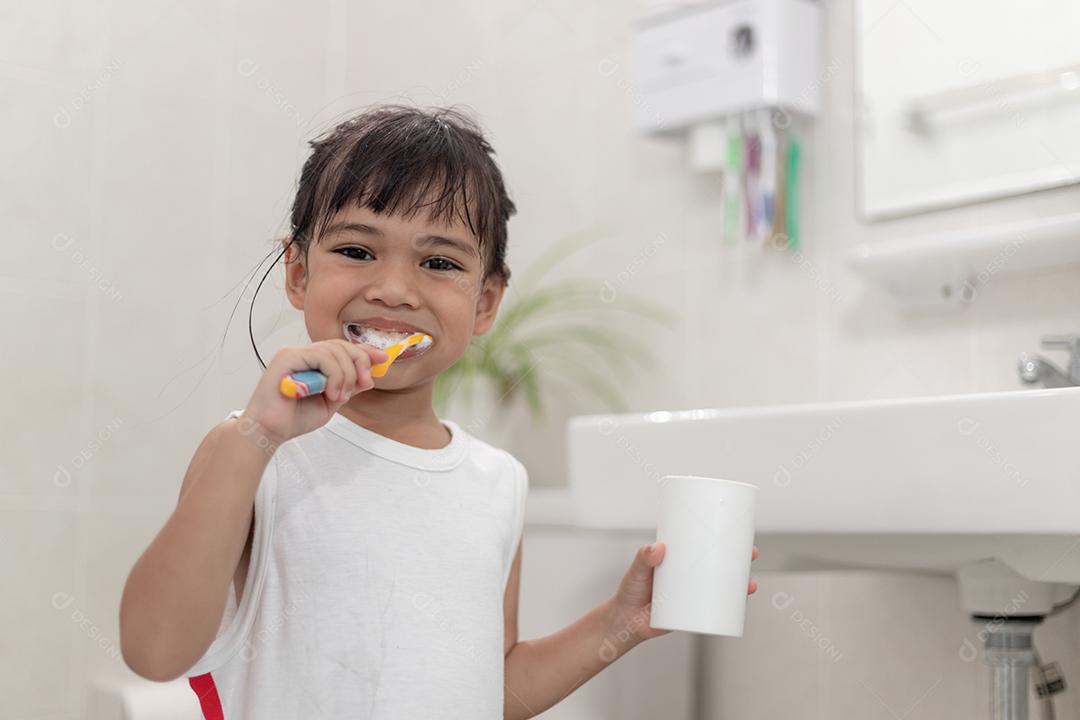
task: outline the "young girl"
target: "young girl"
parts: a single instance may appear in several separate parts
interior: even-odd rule
[[[549,708],[638,643],[670,632],[648,627],[652,577],[665,548],[643,545],[614,594],[571,626],[540,640],[518,641],[517,614],[527,473],[514,457],[471,436],[432,410],[433,381],[465,352],[471,338],[490,329],[511,273],[505,263],[508,219],[515,211],[490,147],[474,123],[453,110],[384,106],[356,116],[312,143],[313,152],[303,168],[291,216],[291,235],[283,244],[287,296],[303,314],[311,344],[283,348],[271,359],[244,410],[231,412],[200,444],[183,480],[176,509],[129,574],[119,609],[124,661],[139,675],[158,681],[187,676],[207,719],[276,718],[528,718]],[[355,340],[370,330],[397,336],[422,331],[434,341],[403,352],[385,375],[373,380],[371,366],[389,359],[385,352]],[[329,379],[324,393],[301,399],[283,397],[278,384],[290,372],[318,369]]]

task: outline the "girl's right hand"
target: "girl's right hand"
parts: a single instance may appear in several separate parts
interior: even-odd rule
[[[370,372],[371,365],[387,360],[388,356],[384,351],[369,345],[354,343],[341,339],[333,339],[300,346],[288,346],[280,349],[264,372],[242,416],[256,423],[275,445],[324,426],[336,411],[354,394],[375,387]],[[318,370],[327,377],[326,391],[306,398],[290,398],[283,395],[279,388],[282,378],[291,373],[307,370]]]

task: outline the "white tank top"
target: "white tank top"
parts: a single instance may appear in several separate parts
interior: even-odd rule
[[[252,549],[241,602],[237,605],[233,583],[216,640],[186,674],[207,720],[266,720],[270,718],[333,718],[393,720],[441,718],[503,718],[504,634],[503,598],[511,564],[522,532],[528,480],[524,467],[512,455],[468,435],[453,421],[441,420],[453,437],[444,449],[426,450],[396,442],[335,414],[324,427],[281,444],[265,470],[256,494]]]

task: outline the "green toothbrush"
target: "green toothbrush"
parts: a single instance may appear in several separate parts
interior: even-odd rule
[[[788,237],[788,251],[797,251],[799,247],[798,197],[797,196],[799,167],[800,163],[800,146],[797,138],[792,135],[788,138],[785,185],[786,195],[786,233]]]
[[[740,224],[739,181],[742,170],[743,156],[743,141],[741,127],[733,118],[729,123],[726,164],[724,178],[725,243],[729,245],[735,244],[738,237]]]

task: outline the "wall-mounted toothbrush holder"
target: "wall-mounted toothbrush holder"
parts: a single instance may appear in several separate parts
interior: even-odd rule
[[[790,112],[811,116],[819,113],[822,84],[821,46],[823,32],[821,6],[813,0],[736,0],[684,8],[641,20],[635,31],[633,47],[633,85],[640,93],[634,104],[636,127],[646,133],[679,137],[691,132],[696,126],[759,110],[773,111],[776,125],[785,125],[791,122]]]
[[[801,146],[792,126],[799,117],[818,114],[825,77],[821,66],[822,20],[821,6],[813,0],[733,0],[683,8],[642,20],[635,31],[633,56],[635,126],[645,134],[686,140],[689,168],[698,173],[723,173],[724,239],[730,245],[742,240],[793,251],[799,248],[798,206]]]

